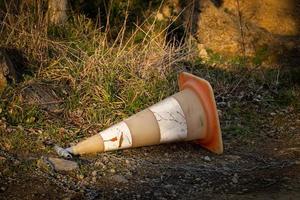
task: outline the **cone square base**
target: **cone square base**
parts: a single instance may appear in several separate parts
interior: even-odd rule
[[[193,90],[198,96],[201,103],[202,103],[207,121],[206,137],[202,139],[196,141],[196,143],[213,152],[219,154],[223,153],[223,145],[221,132],[216,103],[214,97],[213,90],[209,82],[205,80],[191,74],[184,72],[180,73],[178,81],[180,90],[189,89]]]

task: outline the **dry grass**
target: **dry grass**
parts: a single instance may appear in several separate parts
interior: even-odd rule
[[[177,91],[177,76],[179,71],[188,71],[205,78],[209,80],[213,85],[218,103],[230,105],[231,101],[239,102],[241,97],[255,104],[256,96],[262,95],[267,102],[277,101],[272,92],[278,92],[278,84],[281,80],[281,70],[267,72],[260,68],[248,70],[245,66],[241,68],[233,67],[226,69],[220,69],[204,65],[197,56],[195,45],[192,40],[180,46],[167,44],[165,34],[167,27],[156,22],[155,18],[156,14],[151,15],[141,24],[136,24],[134,30],[126,30],[127,18],[119,29],[117,37],[112,40],[109,34],[113,27],[99,29],[91,20],[81,15],[72,15],[68,22],[62,26],[50,26],[42,12],[22,12],[17,15],[6,13],[0,28],[1,34],[0,46],[8,48],[15,48],[22,51],[27,61],[26,66],[31,74],[23,74],[23,80],[16,84],[8,87],[2,95],[2,100],[0,104],[1,111],[0,134],[2,121],[15,127],[17,134],[3,135],[3,145],[7,139],[18,150],[20,141],[19,134],[30,134],[22,137],[30,151],[37,151],[43,149],[42,140],[51,139],[61,144],[76,140],[100,130],[153,104]],[[280,101],[295,102],[295,92],[286,91],[279,95]],[[243,104],[235,103],[236,109],[226,109],[226,116],[230,116],[232,112],[243,113]],[[210,59],[215,66],[216,60],[213,56]],[[32,146],[37,147],[32,150]]]
[[[186,62],[197,54],[187,46],[177,47],[171,44],[166,45],[165,33],[166,27],[160,28],[155,25],[154,15],[149,17],[141,25],[135,25],[136,29],[130,32],[126,32],[126,20],[115,40],[108,40],[109,33],[97,28],[91,20],[81,15],[72,17],[64,26],[50,26],[40,11],[38,16],[22,12],[17,16],[7,13],[2,24],[2,46],[21,49],[29,61],[28,66],[34,75],[21,83],[13,90],[7,90],[6,96],[13,98],[12,102],[23,105],[25,97],[21,98],[19,94],[24,94],[24,90],[33,84],[46,84],[50,87],[61,87],[61,91],[53,90],[64,101],[62,106],[64,118],[72,118],[71,121],[78,121],[82,124],[96,124],[101,126],[107,126],[120,119],[128,116],[158,101],[176,91],[176,79],[178,71],[183,70],[181,63]],[[20,108],[11,107],[11,113],[20,112]],[[23,122],[27,119],[21,119],[14,122]],[[142,41],[136,41],[143,35]],[[17,117],[16,113],[13,118]]]

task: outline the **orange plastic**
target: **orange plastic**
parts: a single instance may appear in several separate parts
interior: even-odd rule
[[[205,80],[186,72],[180,73],[178,81],[180,90],[183,90],[187,88],[192,89],[196,93],[200,100],[203,106],[206,118],[207,118],[207,128],[205,133],[206,137],[202,139],[196,141],[196,143],[213,152],[219,154],[223,153],[223,145],[221,132],[218,114],[214,97],[213,90],[209,82]]]

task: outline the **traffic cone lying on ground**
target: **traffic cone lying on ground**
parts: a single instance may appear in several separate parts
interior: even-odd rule
[[[182,72],[179,76],[179,84],[180,92],[173,95],[146,109],[140,112],[81,142],[76,145],[66,149],[70,154],[79,155],[90,153],[102,152],[115,150],[129,148],[153,145],[178,141],[194,141],[203,147],[215,153],[220,154],[223,152],[223,148],[222,139],[217,110],[215,101],[213,91],[209,83],[205,80],[188,73]]]

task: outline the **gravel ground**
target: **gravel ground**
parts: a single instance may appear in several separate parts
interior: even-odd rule
[[[225,152],[221,155],[215,155],[190,142],[169,144],[125,150],[82,157],[72,158],[80,166],[74,170],[66,172],[56,171],[46,160],[50,157],[57,157],[54,151],[49,155],[16,151],[7,151],[3,149],[0,152],[0,199],[200,199],[300,199],[300,143],[299,124],[300,114],[295,110],[290,110],[278,110],[263,116],[265,122],[250,130],[250,134],[240,137],[230,133],[226,128],[228,120],[225,115],[221,116]],[[247,126],[242,129],[247,131]],[[14,133],[10,130],[9,135]],[[8,125],[6,129],[11,129]]]

